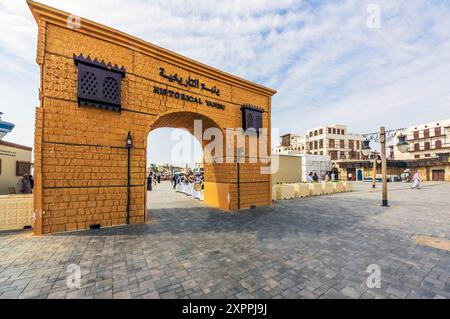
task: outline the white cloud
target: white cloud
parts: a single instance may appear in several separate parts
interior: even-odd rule
[[[223,70],[279,90],[273,101],[273,126],[281,127],[281,134],[290,131],[302,133],[311,127],[338,122],[348,124],[351,131],[373,131],[381,124],[390,127],[405,126],[449,117],[450,86],[450,4],[444,0],[361,1],[347,0],[327,2],[286,0],[222,1],[151,1],[129,0],[126,5],[120,0],[77,0],[40,0],[44,3],[118,29]],[[32,77],[24,77],[21,87],[10,90],[3,89],[7,102],[5,118],[12,117],[17,109],[34,111],[30,102],[36,99],[38,72],[35,66],[36,32],[35,23],[24,1],[18,0],[0,0],[0,29],[9,31],[0,33],[0,57],[4,62],[1,66],[19,74],[37,73]],[[381,29],[367,29],[366,24],[368,3],[377,2],[381,8]],[[24,92],[31,92],[27,105],[17,105],[18,95]],[[15,132],[10,138],[29,145],[32,138],[31,131],[25,141]],[[1,71],[0,83],[3,87],[8,79]],[[33,127],[33,122],[23,126]]]

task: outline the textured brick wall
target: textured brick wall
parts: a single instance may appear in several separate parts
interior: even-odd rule
[[[148,132],[155,128],[167,126],[188,128],[192,133],[194,118],[203,118],[205,128],[215,126],[221,129],[241,127],[240,104],[249,103],[264,107],[267,111],[263,117],[263,126],[268,128],[270,124],[270,97],[208,77],[135,50],[48,22],[39,21],[37,61],[41,68],[41,106],[36,113],[35,158],[37,185],[34,204],[37,210],[42,209],[42,233],[86,229],[92,224],[107,226],[124,224],[126,216],[127,151],[124,146],[128,130],[132,133],[134,145],[132,150],[131,177],[131,223],[146,222],[145,199],[146,150]],[[122,82],[122,112],[118,113],[86,107],[79,107],[77,101],[77,70],[73,60],[73,54],[81,54],[125,67],[127,72]],[[259,174],[260,163],[241,165],[241,207],[270,204],[270,176]],[[237,164],[206,164],[206,179],[211,182],[230,183],[231,209],[237,208]],[[172,85],[159,75],[159,67],[165,68],[168,75],[175,73],[184,78],[189,76],[198,78],[210,87],[217,86],[221,93],[220,97],[198,89]],[[225,111],[152,93],[154,86],[171,89],[225,105]]]

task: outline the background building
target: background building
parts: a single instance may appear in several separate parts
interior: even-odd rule
[[[272,168],[274,169],[272,173],[272,184],[284,183],[307,182],[307,175],[312,172],[317,174],[320,179],[324,179],[326,172],[331,170],[331,162],[329,156],[321,155],[299,154],[295,155],[277,154],[272,154]]]
[[[419,172],[422,181],[433,181],[437,182],[450,181],[450,162],[448,156],[441,156],[437,158],[412,159],[406,160],[387,160],[387,176],[390,181],[395,180],[400,178],[402,173],[408,170],[412,175]],[[373,161],[369,160],[358,160],[354,161],[341,161],[336,163],[337,167],[338,167],[341,179],[349,179],[350,176],[355,177],[354,180],[359,181],[367,180],[371,181],[373,172]],[[377,163],[376,178],[381,181],[382,176],[381,165]]]
[[[9,189],[15,187],[19,178],[24,174],[31,174],[31,165],[32,149],[33,148],[0,140],[0,195],[4,195],[10,193]]]
[[[14,124],[3,121],[0,119],[0,195],[10,194],[10,190],[14,189],[20,176],[31,173],[31,166],[32,148],[30,147],[4,141],[3,140],[4,137],[13,130]],[[0,111],[0,117],[2,114]]]
[[[395,146],[393,149],[393,158],[397,160],[419,159],[430,158],[437,158],[441,154],[448,154],[450,151],[450,119],[439,121],[408,127],[406,132],[409,149],[407,153],[401,153]],[[395,137],[393,145],[397,145],[398,139]]]
[[[332,161],[350,159],[358,160],[362,158],[361,153],[362,142],[365,138],[359,134],[349,133],[346,125],[337,125],[333,125],[320,127],[310,130],[303,136],[291,134],[288,134],[281,136],[281,143],[272,150],[274,154],[294,155],[299,154],[325,155],[329,156]]]

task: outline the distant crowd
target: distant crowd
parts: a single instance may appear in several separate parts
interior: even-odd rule
[[[307,177],[307,182],[309,183],[325,181],[325,182],[334,181],[339,179],[338,174],[333,171],[328,171],[323,175],[319,175],[316,173],[310,172]]]
[[[189,173],[181,173],[175,174],[172,178],[172,185],[173,189],[176,189],[177,185],[184,183],[188,184],[189,183],[195,184],[197,183],[201,185],[201,186],[203,190],[204,176],[202,173],[194,173],[191,171],[187,172]]]

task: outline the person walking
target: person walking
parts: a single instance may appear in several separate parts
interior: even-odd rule
[[[147,178],[147,189],[148,191],[152,191],[152,184],[153,180],[152,182],[153,177],[152,174],[154,173],[150,172]]]
[[[161,180],[161,174],[158,174],[157,179],[158,184],[160,184]]]
[[[175,189],[177,184],[177,178],[175,174],[174,174],[172,178],[172,185],[173,189]]]
[[[307,177],[307,181],[308,183],[312,183],[313,181],[313,174],[314,173],[310,172]]]
[[[335,181],[335,174],[333,171],[331,174],[331,181]]]
[[[33,193],[34,187],[34,177],[31,175],[29,175],[29,179],[30,185],[31,193]]]
[[[16,194],[31,194],[31,187],[29,178],[27,174],[24,174],[18,181],[16,185]]]
[[[413,177],[414,185],[413,184],[412,189],[420,189],[420,183],[421,181],[419,172],[416,172]]]

